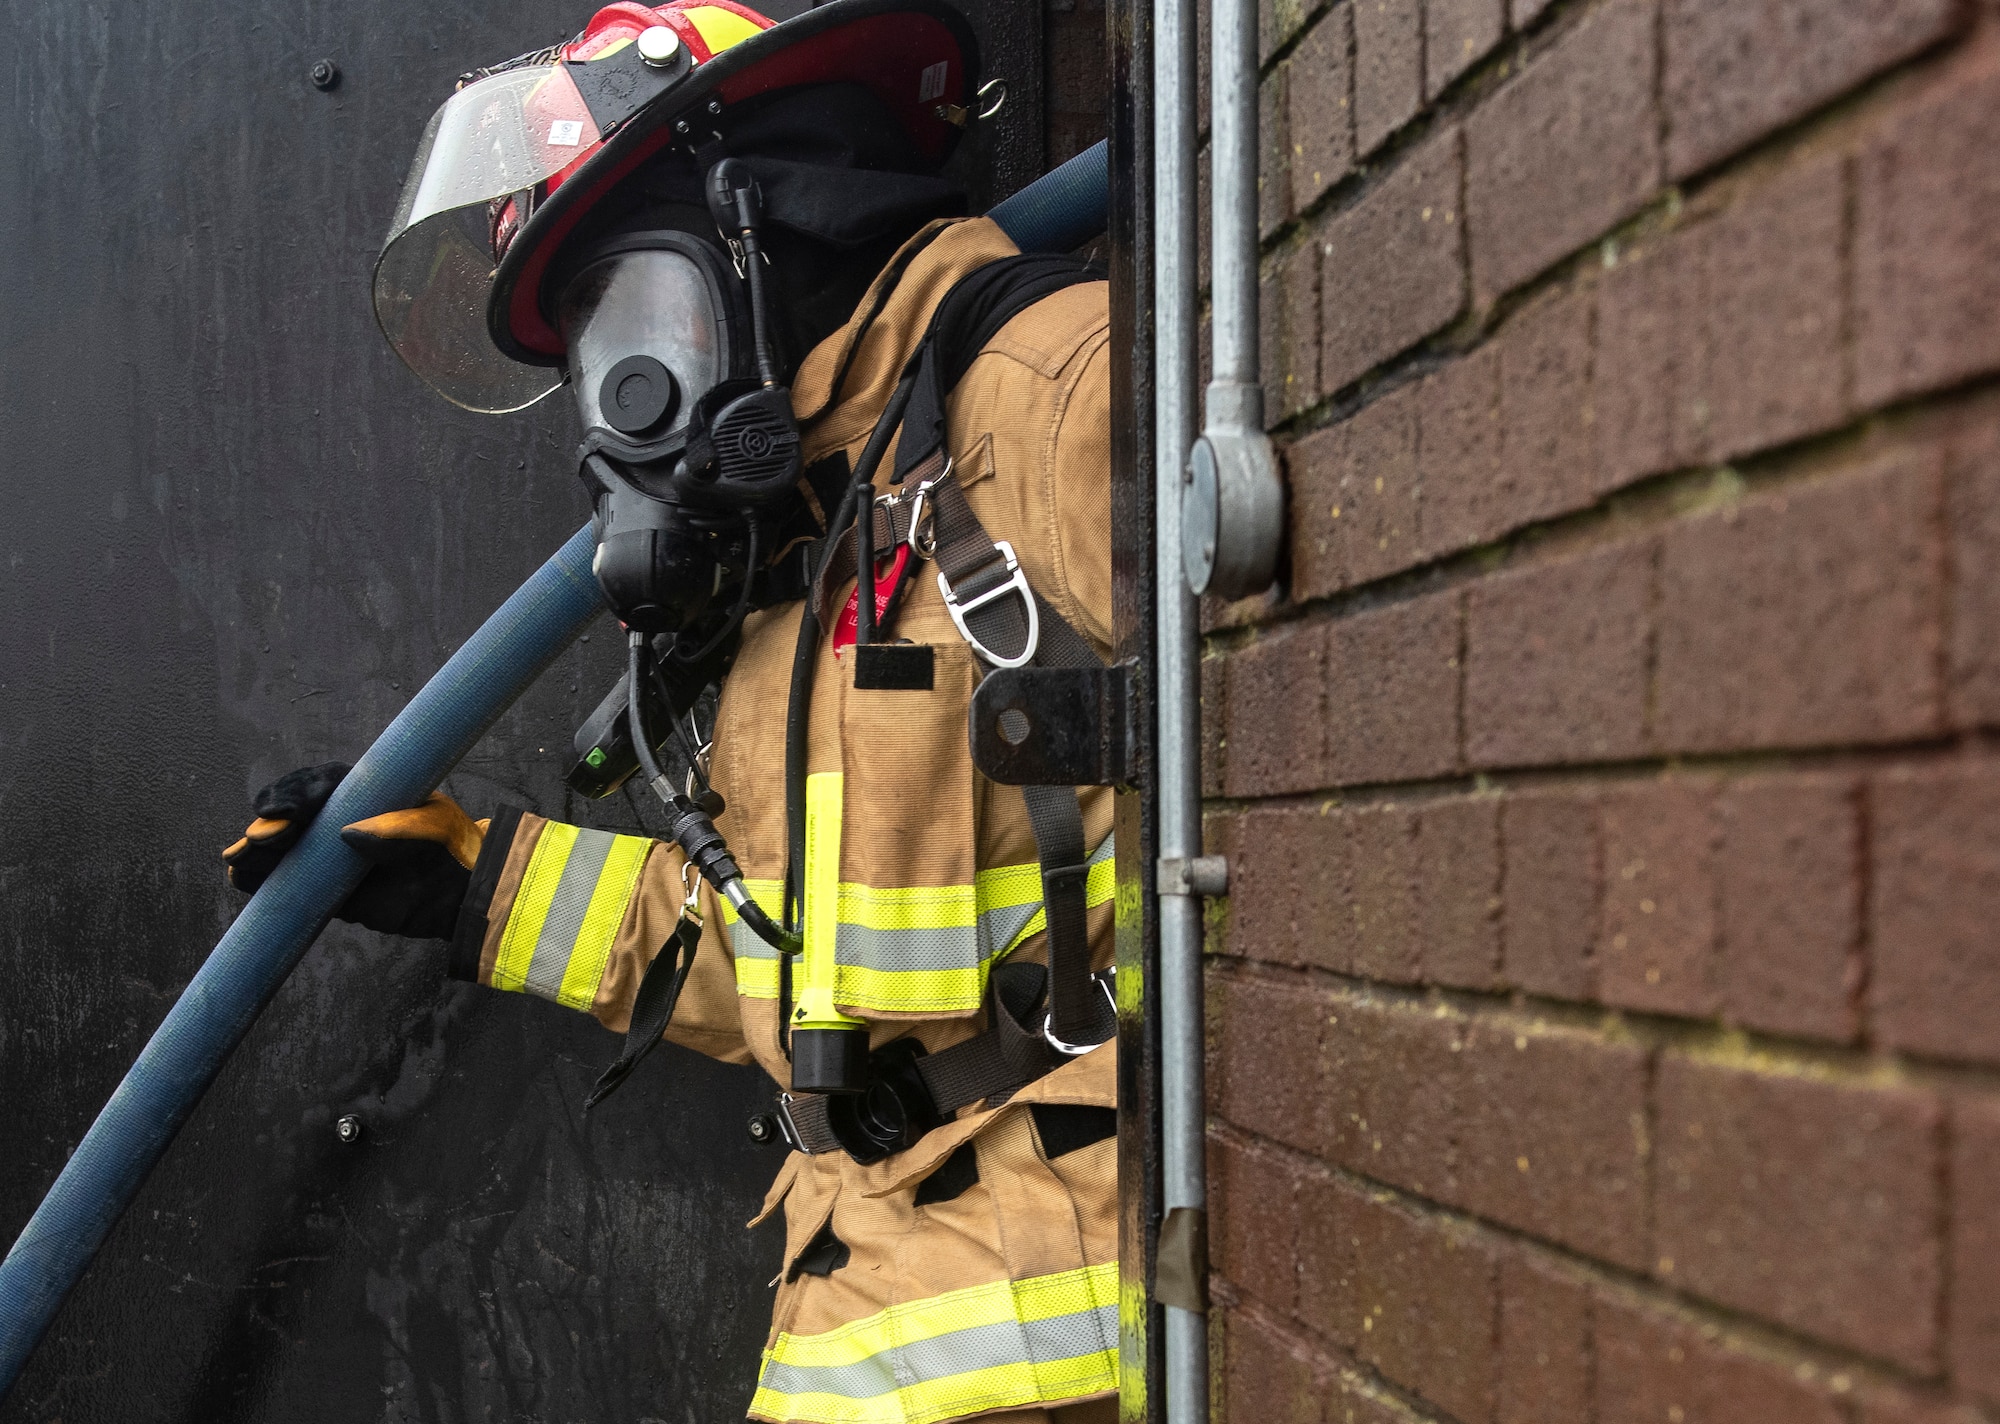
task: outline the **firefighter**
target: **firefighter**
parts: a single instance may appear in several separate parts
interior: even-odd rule
[[[608,706],[674,828],[664,840],[581,829],[512,807],[475,823],[447,796],[343,830],[373,865],[340,917],[385,932],[449,940],[453,975],[590,1013],[626,1043],[597,1093],[609,1091],[660,1036],[731,1063],[758,1062],[781,1088],[771,1117],[792,1147],[755,1220],[783,1212],[785,1257],[750,1415],[761,1420],[913,1424],[968,1418],[1096,1424],[1116,1418],[1117,1313],[1111,807],[1108,790],[999,786],[974,768],[966,728],[975,689],[994,667],[1091,663],[1110,648],[1107,295],[1096,273],[1071,260],[1022,256],[993,221],[968,217],[942,166],[981,104],[971,31],[942,0],[835,0],[781,26],[729,0],[608,5],[572,43],[467,76],[428,128],[375,275],[377,317],[399,356],[446,397],[472,410],[516,410],[568,383],[584,434],[578,465],[598,515],[598,581],[629,635],[627,682]],[[331,762],[288,774],[255,797],[256,821],[223,855],[237,889],[255,890],[346,772]],[[656,748],[689,741],[690,691],[720,682],[710,746],[689,746],[683,781],[661,770]]]

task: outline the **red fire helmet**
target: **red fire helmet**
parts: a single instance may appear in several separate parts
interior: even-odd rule
[[[657,7],[620,0],[599,10],[576,39],[466,76],[426,127],[373,276],[374,309],[385,336],[407,365],[454,404],[486,413],[524,408],[562,384],[564,349],[543,283],[565,238],[628,176],[677,145],[691,154],[726,138],[731,110],[777,91],[832,82],[856,83],[871,91],[928,166],[942,166],[963,129],[977,84],[978,46],[964,18],[943,0],[835,0],[779,25],[734,0],[673,0]]]

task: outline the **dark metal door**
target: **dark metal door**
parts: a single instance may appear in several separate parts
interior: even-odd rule
[[[148,1035],[236,909],[215,854],[246,820],[248,793],[292,765],[358,753],[457,643],[587,515],[571,471],[567,403],[499,420],[459,415],[424,392],[376,336],[366,297],[369,268],[423,120],[461,70],[566,37],[593,6],[545,0],[405,4],[0,0],[11,70],[0,110],[0,803],[0,1241],[10,1241]],[[333,927],[235,1058],[76,1293],[0,1421],[724,1420],[741,1416],[752,1387],[779,1242],[743,1230],[779,1160],[743,1130],[768,1088],[757,1074],[668,1049],[587,1121],[579,1104],[617,1042],[581,1014],[443,981],[442,949]],[[569,733],[612,678],[620,652],[608,626],[558,665],[447,784],[478,815],[510,801],[590,824],[637,830],[649,816],[635,801],[580,805],[560,784]],[[1040,159],[1039,8],[993,2],[975,9],[992,72],[1020,85],[990,144],[994,197],[1029,177]],[[322,57],[340,66],[336,88],[309,80]]]

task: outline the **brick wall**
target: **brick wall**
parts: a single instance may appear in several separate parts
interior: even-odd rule
[[[1291,495],[1288,566],[1277,594],[1208,612],[1203,689],[1210,848],[1230,856],[1233,892],[1210,912],[1211,1133],[1217,1411],[1232,1424],[1784,1424],[1972,1424],[2000,1419],[2000,260],[2000,5],[1963,0],[1269,0],[1264,9],[1265,381]]]

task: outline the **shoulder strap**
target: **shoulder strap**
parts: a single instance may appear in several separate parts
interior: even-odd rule
[[[919,466],[939,455],[945,442],[947,399],[976,358],[1005,325],[1026,308],[1072,285],[1104,279],[1103,266],[1065,255],[1025,254],[988,263],[962,278],[940,301],[924,338],[905,366],[905,376],[914,379],[909,399],[901,414],[901,432],[892,484],[903,485]],[[831,593],[855,576],[856,534],[852,525],[835,532],[817,562],[811,582],[815,616],[824,622]],[[913,506],[876,506],[871,547],[880,550],[906,539],[908,528],[894,521],[908,514]],[[834,502],[821,497],[830,511]]]
[[[1030,587],[1010,548],[991,539],[953,476],[944,473],[928,483],[939,578],[956,626],[985,666],[1102,667],[1103,662],[1080,633]],[[1021,788],[1040,862],[1049,948],[1048,1037],[1078,1047],[1102,1042],[1116,1026],[1107,1022],[1099,996],[1091,993],[1087,920],[1088,848],[1075,787],[1029,785]]]
[[[938,304],[925,339],[911,360],[917,380],[904,416],[892,484],[899,484],[944,444],[947,397],[976,358],[1014,315],[1069,286],[1104,278],[1102,267],[1066,255],[1024,254],[987,264],[960,280]]]

